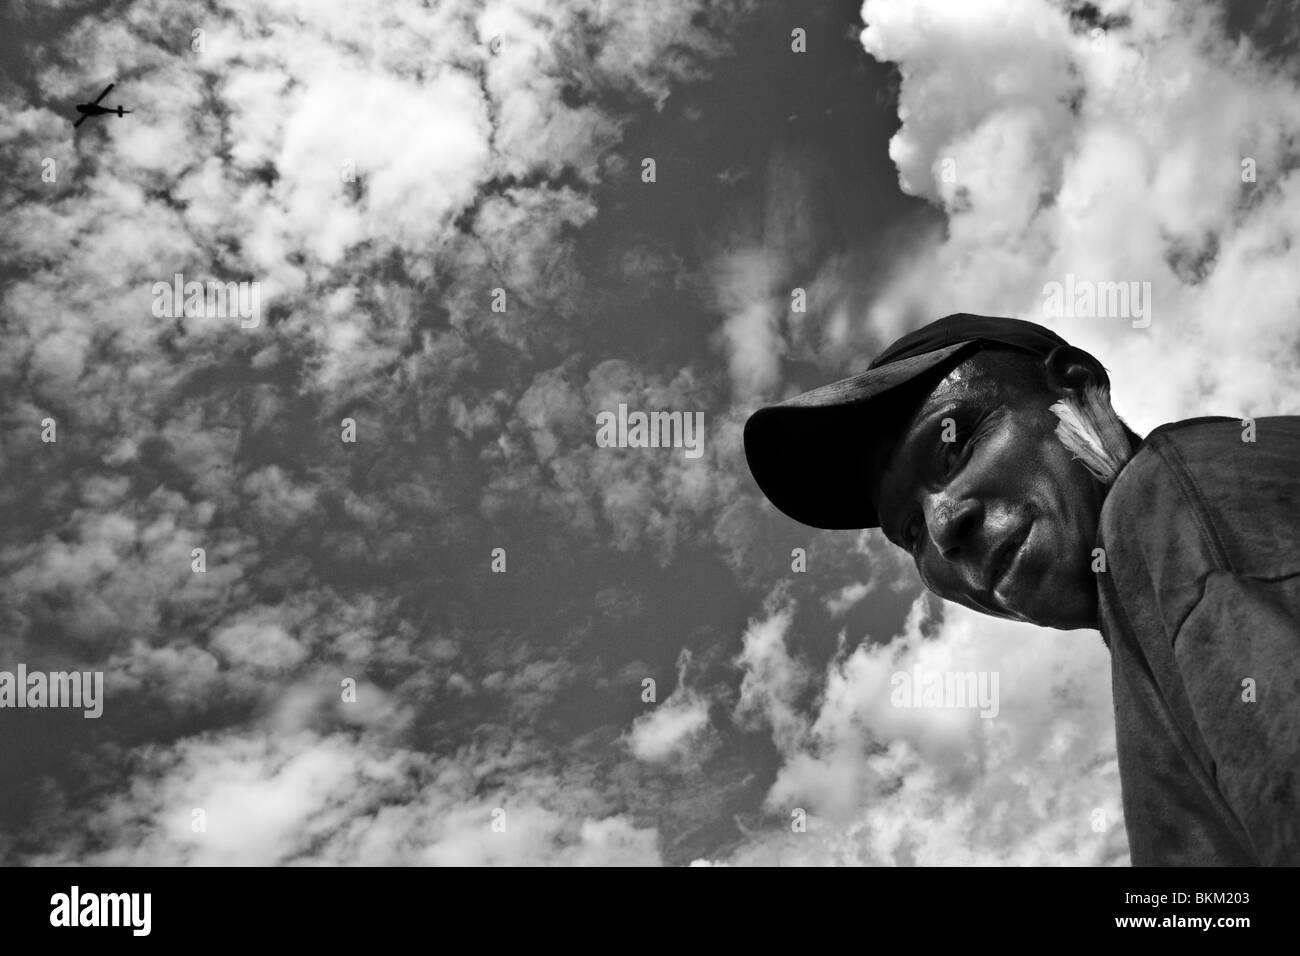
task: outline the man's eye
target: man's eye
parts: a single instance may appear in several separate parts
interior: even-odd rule
[[[975,431],[972,427],[963,426],[956,433],[952,442],[944,442],[940,455],[941,473],[945,478],[955,469],[960,459],[973,443]]]
[[[967,434],[964,429],[956,433],[953,440],[942,444],[940,455],[940,473],[944,476],[948,475],[957,462],[967,443]]]

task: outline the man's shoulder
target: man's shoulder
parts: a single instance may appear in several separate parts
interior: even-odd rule
[[[1181,529],[1208,550],[1217,563],[1230,560],[1238,530],[1246,536],[1236,544],[1260,543],[1279,534],[1278,521],[1293,522],[1297,487],[1300,483],[1300,416],[1271,416],[1256,418],[1201,417],[1162,425],[1148,434],[1107,495],[1101,514],[1100,539],[1112,544],[1123,539],[1134,540],[1133,530],[1144,527],[1157,528],[1165,537],[1176,537]]]
[[[1169,455],[1170,449],[1181,459],[1203,457],[1215,446],[1222,447],[1225,442],[1240,441],[1241,420],[1218,416],[1195,418],[1164,424],[1151,431],[1142,441],[1130,461],[1126,463],[1106,497],[1102,510],[1101,527],[1103,535],[1141,522],[1155,496],[1178,492],[1177,476],[1171,467]]]
[[[1246,451],[1241,447],[1261,442],[1279,442],[1292,448],[1300,443],[1300,414],[1251,418],[1235,418],[1220,416],[1199,417],[1164,424],[1152,430],[1142,442],[1137,454],[1153,452],[1162,447],[1174,447],[1181,456],[1190,460],[1208,454],[1221,456],[1225,450]]]
[[[1213,477],[1214,472],[1229,472],[1240,467],[1243,461],[1264,457],[1270,464],[1280,459],[1291,459],[1300,449],[1300,416],[1274,416],[1242,419],[1219,416],[1207,416],[1163,424],[1152,430],[1141,443],[1133,457],[1124,467],[1107,497],[1107,506],[1124,507],[1143,497],[1142,489],[1150,487],[1150,482],[1174,482],[1180,464],[1194,477],[1203,480]]]

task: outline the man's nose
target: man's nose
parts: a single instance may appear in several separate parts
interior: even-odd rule
[[[963,548],[967,546],[977,533],[982,519],[982,507],[977,500],[967,497],[955,497],[945,492],[940,492],[927,497],[925,504],[927,526],[934,545],[945,559],[954,560]]]

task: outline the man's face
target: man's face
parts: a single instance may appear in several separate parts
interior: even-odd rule
[[[985,613],[1063,629],[1096,627],[1097,587],[1091,559],[1105,489],[1055,437],[1056,417],[1048,408],[1053,399],[1046,395],[1024,395],[1000,382],[988,368],[988,353],[977,353],[951,371],[928,396],[903,430],[873,491],[882,527],[889,540],[910,553],[927,588],[939,596]]]

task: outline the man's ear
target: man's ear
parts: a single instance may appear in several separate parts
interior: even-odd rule
[[[1054,391],[1061,394],[1081,392],[1086,386],[1091,385],[1105,389],[1109,389],[1109,380],[1106,371],[1094,357],[1080,349],[1066,345],[1055,347],[1044,360],[1044,364],[1049,384]]]

